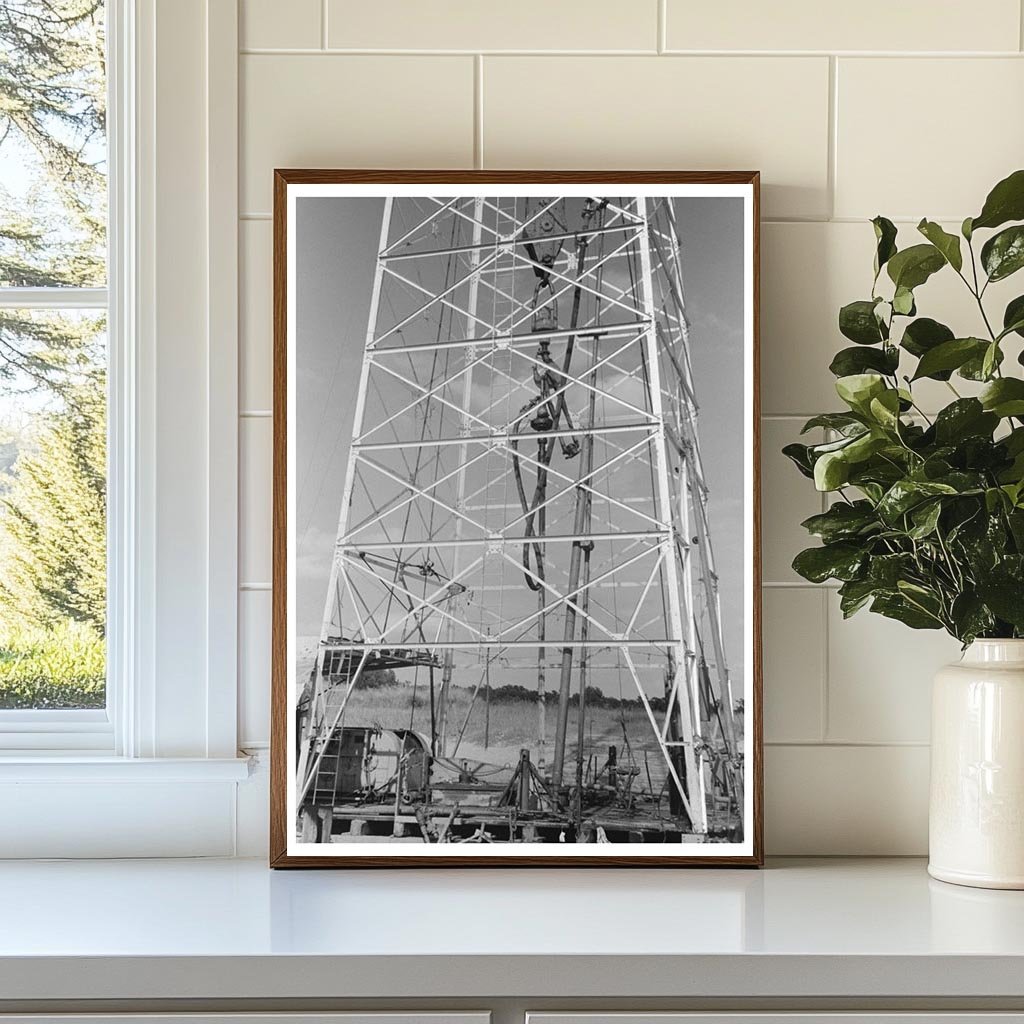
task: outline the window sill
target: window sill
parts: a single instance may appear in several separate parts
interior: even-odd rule
[[[239,791],[246,790],[246,801],[251,803],[250,760],[245,757],[207,758],[182,757],[130,758],[67,751],[59,753],[5,753],[0,760],[0,859],[72,859],[126,857],[222,857],[236,854]]]
[[[251,768],[251,757],[224,758],[132,758],[86,754],[78,750],[61,754],[14,753],[0,756],[0,784],[8,782],[141,782],[151,780],[155,782],[239,782],[248,778]]]
[[[114,755],[114,729],[107,709],[79,710],[62,709],[58,710],[5,710],[0,713],[0,756],[30,757],[42,755],[83,756]]]

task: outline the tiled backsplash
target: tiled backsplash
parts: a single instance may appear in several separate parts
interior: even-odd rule
[[[920,216],[955,222],[976,211],[989,185],[1024,162],[1024,67],[1020,0],[985,0],[971,4],[867,0],[852,6],[788,0],[773,4],[684,0],[372,0],[241,0],[241,508],[241,737],[250,746],[266,745],[269,691],[271,178],[274,166],[760,168],[763,185],[762,339],[766,801],[767,846],[770,853],[923,853],[926,847],[929,683],[935,668],[958,655],[955,641],[864,614],[843,623],[833,591],[804,585],[788,565],[805,538],[798,521],[821,508],[821,500],[777,452],[798,433],[806,414],[835,406],[827,365],[839,342],[834,320],[840,304],[865,295],[870,285],[873,234],[865,219],[883,212],[911,234]],[[921,311],[957,324],[973,325],[972,305],[948,274],[918,290]],[[926,404],[945,402],[937,389]]]

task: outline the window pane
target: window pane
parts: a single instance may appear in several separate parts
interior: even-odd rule
[[[105,284],[106,208],[106,95],[103,3],[99,0],[0,0],[0,286],[30,287],[95,286]]]
[[[0,709],[103,707],[105,702],[106,492],[106,435],[105,316],[97,311],[60,312],[0,309]]]

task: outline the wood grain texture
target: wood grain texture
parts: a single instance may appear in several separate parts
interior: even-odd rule
[[[274,868],[521,867],[760,867],[763,863],[763,752],[761,602],[760,399],[760,174],[756,171],[561,171],[328,169],[276,169],[274,175],[273,245],[274,421],[273,454],[271,802],[269,864]],[[745,824],[753,830],[753,854],[710,857],[697,855],[641,857],[623,853],[584,859],[568,855],[489,857],[454,855],[441,858],[410,856],[301,856],[288,854],[287,759],[293,755],[287,748],[287,438],[287,188],[299,184],[412,184],[502,184],[750,184],[753,191],[753,491],[754,549],[753,553],[754,707],[745,749],[753,759],[753,821]]]

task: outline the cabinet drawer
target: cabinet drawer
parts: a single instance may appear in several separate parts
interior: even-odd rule
[[[378,1012],[361,1011],[329,1013],[291,1013],[283,1012],[218,1013],[214,1012],[141,1014],[135,1013],[0,1015],[0,1024],[490,1024],[490,1012],[441,1011],[421,1012]]]
[[[942,1011],[920,1012],[804,1012],[784,1011],[778,1012],[718,1013],[714,1012],[602,1013],[573,1013],[529,1012],[525,1024],[1024,1024],[1024,1013]]]

